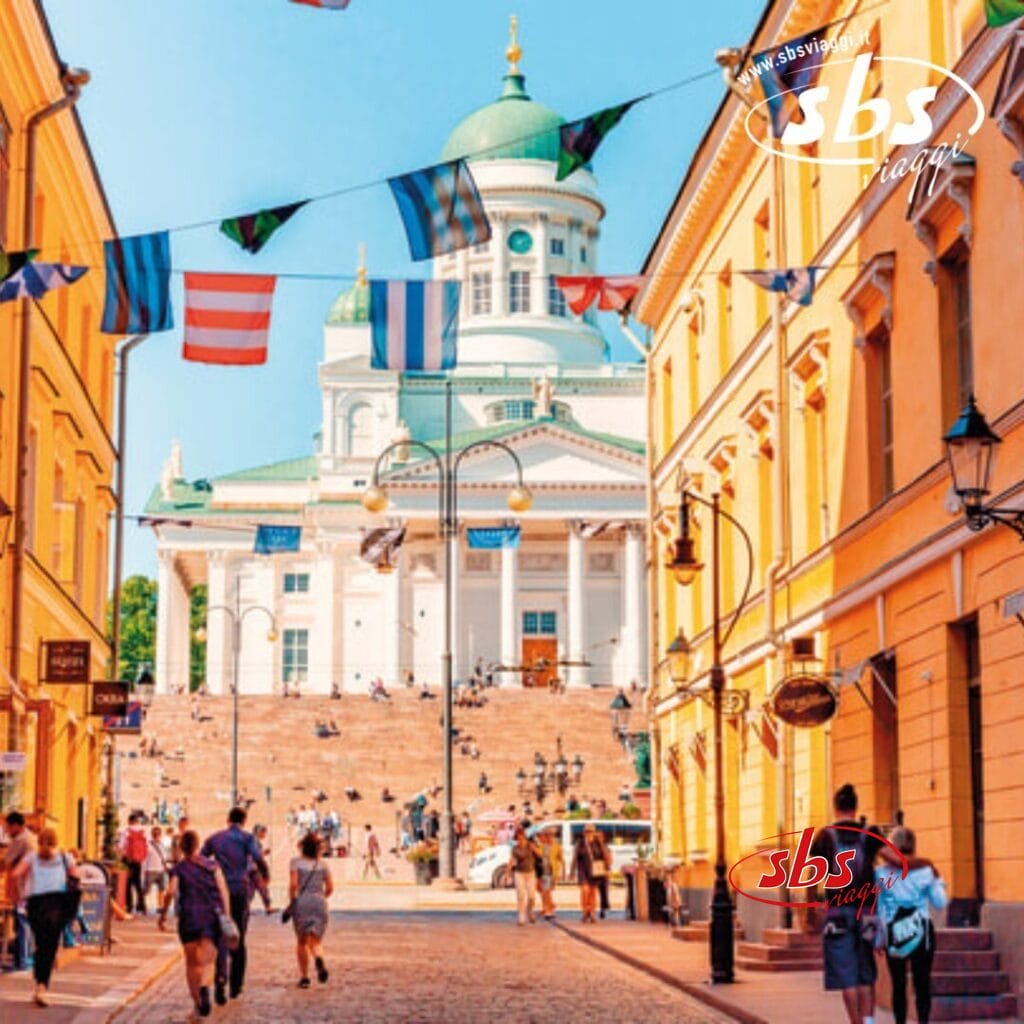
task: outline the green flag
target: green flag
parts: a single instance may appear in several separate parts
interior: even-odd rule
[[[258,253],[275,231],[289,219],[307,202],[306,200],[274,208],[261,210],[255,213],[225,219],[220,226],[221,232],[252,254]]]
[[[606,109],[574,122],[560,126],[560,150],[556,180],[562,181],[590,160],[605,137],[637,100],[632,100],[623,104]]]
[[[1024,16],[1024,0],[985,0],[985,9],[988,27],[995,28],[1008,24]]]

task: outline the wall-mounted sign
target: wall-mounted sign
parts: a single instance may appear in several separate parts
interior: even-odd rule
[[[838,694],[829,681],[822,676],[800,673],[782,679],[771,695],[771,707],[774,715],[787,724],[798,727],[813,727],[823,725],[835,715],[838,709]]]
[[[0,772],[20,772],[24,771],[27,761],[27,753],[18,751],[4,751],[0,753]]]
[[[92,684],[92,699],[90,711],[90,715],[105,717],[123,717],[127,711],[129,696],[129,682],[99,681]]]
[[[144,715],[141,701],[135,700],[129,702],[123,715],[119,716],[104,716],[102,720],[102,728],[110,733],[131,734],[141,733]]]
[[[40,677],[42,682],[64,684],[88,683],[90,679],[90,642],[86,640],[48,640],[42,642],[43,656],[42,670]]]

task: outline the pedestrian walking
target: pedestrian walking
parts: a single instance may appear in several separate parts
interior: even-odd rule
[[[146,858],[143,864],[143,893],[144,899],[148,897],[152,888],[156,887],[158,891],[157,907],[161,906],[163,896],[167,883],[167,874],[169,866],[163,848],[163,841],[162,830],[158,824],[151,827],[148,841]]]
[[[562,846],[558,843],[553,829],[545,829],[539,835],[541,854],[538,873],[538,886],[541,897],[541,914],[546,919],[554,919],[556,915],[556,907],[554,901],[554,893],[558,878],[561,876]]]
[[[855,818],[858,801],[854,787],[847,783],[835,792],[833,804],[838,820],[818,832],[811,845],[810,855],[823,857],[829,865],[829,872],[834,874],[840,871],[836,855],[853,850],[853,857],[846,858],[853,878],[847,887],[830,890],[822,934],[825,990],[841,992],[849,1024],[873,1024],[877,971],[873,949],[876,936],[873,930],[876,918],[860,911],[860,900],[854,900],[852,895],[866,884],[868,892],[874,882],[874,861],[883,842],[878,827],[865,830],[863,822]],[[848,892],[852,902],[843,902]]]
[[[33,964],[30,949],[30,929],[27,913],[27,882],[23,879],[15,879],[14,870],[24,858],[35,850],[35,838],[26,826],[24,817],[19,811],[12,811],[5,817],[5,831],[9,840],[3,862],[7,872],[7,899],[13,908],[14,932],[13,968],[17,971],[26,970]]]
[[[147,913],[143,880],[143,870],[149,851],[149,841],[142,819],[142,815],[137,813],[129,816],[129,824],[121,842],[120,852],[128,867],[127,894],[127,902],[126,909],[128,913],[138,913],[145,917]]]
[[[182,859],[181,846],[181,842],[184,835],[189,829],[189,820],[187,816],[182,816],[177,819],[177,830],[173,835],[171,841],[171,850],[170,861],[172,866]]]
[[[264,907],[265,914],[273,913],[272,897],[267,882],[255,864],[250,861],[248,876],[249,876],[250,900],[258,894]],[[258,824],[253,827],[253,835],[265,861],[269,862],[270,849],[267,843],[269,831],[266,825]]]
[[[168,908],[177,900],[178,935],[184,951],[187,984],[197,1017],[206,1017],[211,1013],[210,991],[218,945],[221,940],[221,918],[230,904],[229,894],[222,871],[214,860],[199,855],[199,835],[189,829],[180,838],[180,858],[171,869],[168,887],[163,894],[158,921],[159,928],[165,931]]]
[[[885,954],[892,985],[892,1011],[896,1024],[905,1024],[907,1017],[907,997],[906,986],[908,965],[913,979],[918,1024],[928,1024],[931,1007],[931,973],[935,950],[935,930],[929,914],[929,905],[939,911],[947,905],[946,885],[931,861],[916,855],[916,840],[912,830],[900,826],[893,831],[889,840],[906,857],[908,870],[905,878],[892,864],[880,864],[876,869],[876,880],[880,888],[878,911],[884,927]]]
[[[329,975],[324,960],[322,942],[328,923],[328,899],[333,892],[333,881],[329,871],[320,858],[321,844],[317,836],[308,833],[299,844],[300,856],[292,860],[289,866],[289,906],[286,914],[291,918],[296,936],[296,951],[300,977],[298,987],[306,989],[310,988],[309,965],[312,956],[319,984],[327,983]]]
[[[610,909],[609,890],[609,878],[612,866],[612,856],[605,835],[600,829],[595,829],[595,838],[601,849],[601,861],[603,865],[603,872],[599,867],[596,879],[596,884],[599,901],[599,917],[603,920]]]
[[[236,998],[242,993],[247,960],[246,941],[251,893],[249,882],[249,868],[253,864],[265,880],[269,880],[269,870],[260,848],[252,834],[243,828],[247,815],[243,807],[233,807],[228,816],[228,827],[208,838],[202,846],[201,855],[214,858],[223,873],[229,896],[228,912],[239,932],[239,940],[235,949],[230,949],[223,937],[219,943],[215,981],[215,999],[219,1006],[225,1002],[225,987],[229,988],[230,998]]]
[[[362,878],[366,879],[369,872],[373,872],[378,880],[382,879],[382,875],[377,862],[380,855],[380,844],[371,824],[366,824],[365,829],[363,859],[364,860]]]
[[[594,923],[598,889],[598,879],[604,876],[607,872],[603,848],[593,824],[588,823],[577,840],[574,851],[573,871],[579,886],[580,893],[581,921],[585,923]]]
[[[516,889],[518,924],[535,923],[534,906],[536,897],[537,879],[537,861],[542,856],[539,844],[528,837],[525,830],[521,826],[516,828],[509,861],[506,869],[505,884],[508,885],[513,878]]]
[[[38,850],[24,854],[12,874],[16,882],[25,881],[27,916],[35,944],[33,971],[35,984],[34,1001],[39,1006],[49,1006],[47,995],[57,952],[64,927],[77,916],[78,902],[70,907],[68,896],[77,886],[78,874],[74,858],[58,849],[56,832],[46,827],[38,834]]]

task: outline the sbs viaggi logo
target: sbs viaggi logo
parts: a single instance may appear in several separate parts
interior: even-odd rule
[[[875,168],[865,181],[878,174],[883,182],[915,175],[914,190],[925,171],[934,168],[927,186],[930,192],[940,168],[964,152],[970,139],[982,126],[986,112],[980,96],[961,76],[937,64],[913,57],[883,56],[864,51],[851,58],[830,59],[826,65],[831,83],[779,91],[772,99],[799,109],[801,120],[789,119],[780,138],[771,141],[758,136],[752,125],[753,119],[765,114],[772,101],[766,98],[749,108],[744,124],[748,137],[760,148],[790,160],[821,165],[864,166]],[[951,140],[938,139],[930,110],[939,92],[939,84],[925,85],[891,97],[868,94],[873,61],[883,65],[913,65],[937,74],[941,80],[951,80],[968,98],[975,111],[965,138],[961,131]],[[867,43],[867,34],[846,34],[830,40],[805,37],[756,56],[752,65],[737,78],[745,87],[764,77],[785,81],[786,72],[795,64],[819,54],[823,65],[827,55],[849,52]],[[856,152],[860,143],[882,136],[886,148],[921,146],[915,154],[902,155],[893,161],[888,157],[876,166],[874,157]],[[828,155],[813,155],[806,150],[815,144]],[[838,104],[833,97],[833,90],[842,92]],[[845,76],[837,72],[842,67],[850,68]]]

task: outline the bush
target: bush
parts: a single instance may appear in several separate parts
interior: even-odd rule
[[[406,859],[413,863],[434,861],[439,859],[439,849],[437,843],[424,841],[416,844],[409,849],[406,854]]]
[[[642,814],[640,807],[633,803],[625,803],[620,811],[623,818],[632,820],[639,819]]]

